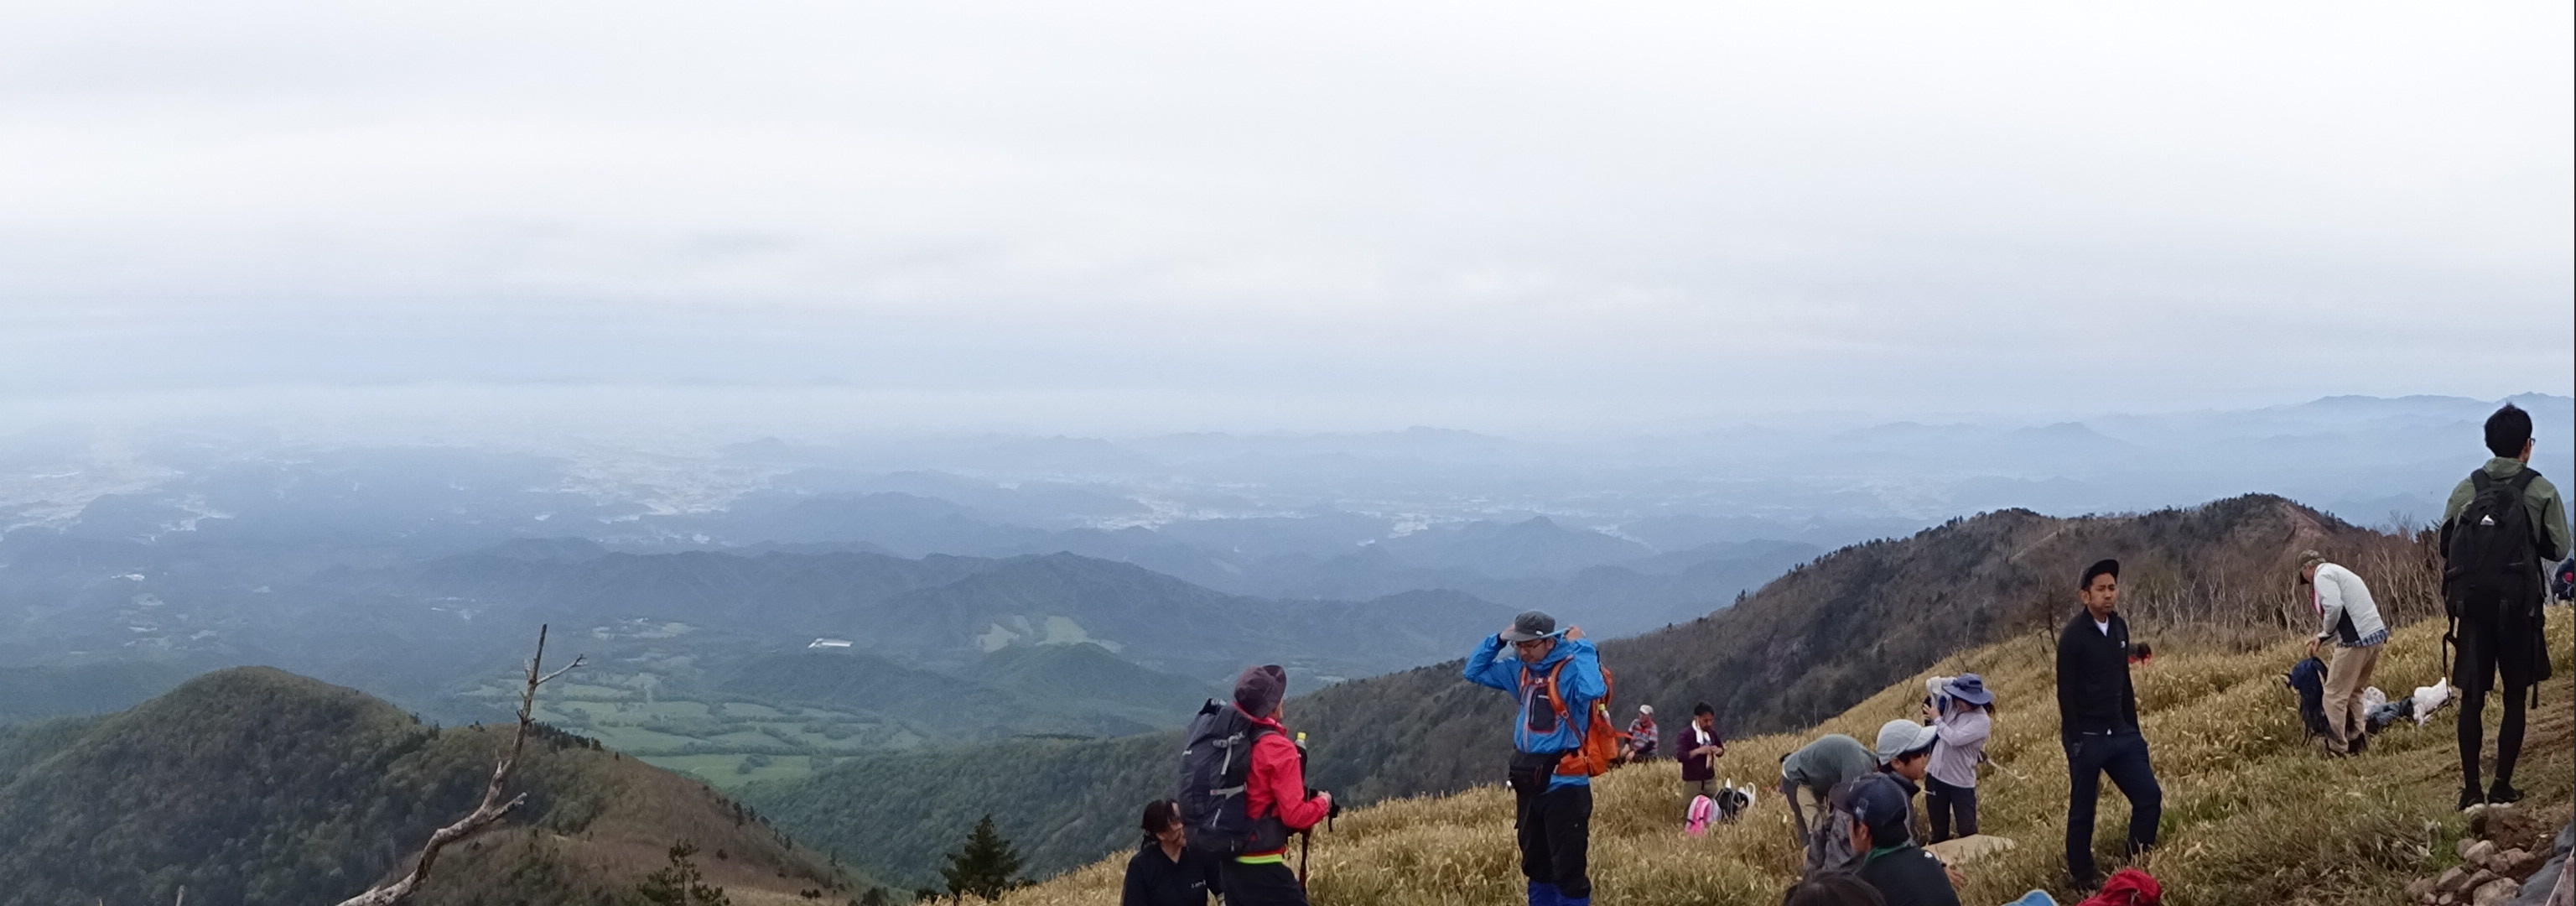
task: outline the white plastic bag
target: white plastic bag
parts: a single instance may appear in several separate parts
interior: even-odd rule
[[[2413,715],[2419,727],[2428,722],[2434,712],[2449,703],[2452,692],[2446,677],[2429,686],[2416,688],[2413,693]]]

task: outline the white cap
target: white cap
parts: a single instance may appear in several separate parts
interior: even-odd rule
[[[1653,710],[1650,705],[1642,704],[1638,706],[1638,711],[1643,714],[1649,715],[1653,714]]]

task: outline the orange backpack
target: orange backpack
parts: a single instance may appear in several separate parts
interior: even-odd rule
[[[1608,667],[1601,667],[1605,688],[1603,695],[1592,703],[1584,727],[1582,744],[1562,757],[1554,772],[1559,775],[1593,777],[1607,773],[1619,758],[1619,742],[1624,736],[1614,725],[1610,716],[1610,704],[1615,691],[1615,679]],[[1558,686],[1558,676],[1572,657],[1558,662],[1548,673],[1546,679],[1550,702],[1561,724],[1569,720],[1569,712]],[[1525,686],[1530,682],[1528,666],[1523,666],[1521,682]]]

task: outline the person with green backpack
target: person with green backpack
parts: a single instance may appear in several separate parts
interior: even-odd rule
[[[2542,633],[2548,566],[2569,555],[2570,539],[2566,508],[2555,486],[2527,465],[2534,446],[2530,414],[2509,402],[2486,420],[2483,433],[2492,458],[2455,487],[2448,500],[2439,540],[2444,556],[2443,592],[2451,628],[2446,638],[2457,643],[2451,678],[2459,693],[2457,735],[2464,786],[2458,802],[2462,810],[2479,803],[2510,804],[2523,796],[2511,783],[2525,728],[2525,701],[2535,684],[2550,677],[2550,663]],[[2498,733],[2493,786],[2479,788],[2484,698],[2500,677],[2505,704]]]
[[[1592,802],[1590,778],[1607,771],[1615,759],[1618,733],[1607,714],[1612,678],[1599,664],[1596,648],[1575,627],[1559,632],[1554,619],[1542,611],[1523,612],[1502,632],[1485,638],[1463,664],[1466,680],[1514,694],[1518,701],[1513,737],[1515,752],[1507,774],[1516,799],[1516,828],[1530,906],[1590,906],[1592,891],[1586,865]],[[1508,645],[1514,657],[1500,656]]]

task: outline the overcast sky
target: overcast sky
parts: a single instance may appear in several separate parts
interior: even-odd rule
[[[2291,401],[2329,394],[2570,392],[2574,377],[2570,4],[1614,4],[388,3],[127,3],[81,0],[0,6],[0,395],[27,397],[200,387],[524,383],[823,385],[857,397],[1082,426],[1087,413],[1169,414],[1177,426],[1428,423],[1472,427],[1779,410],[2136,411]]]

